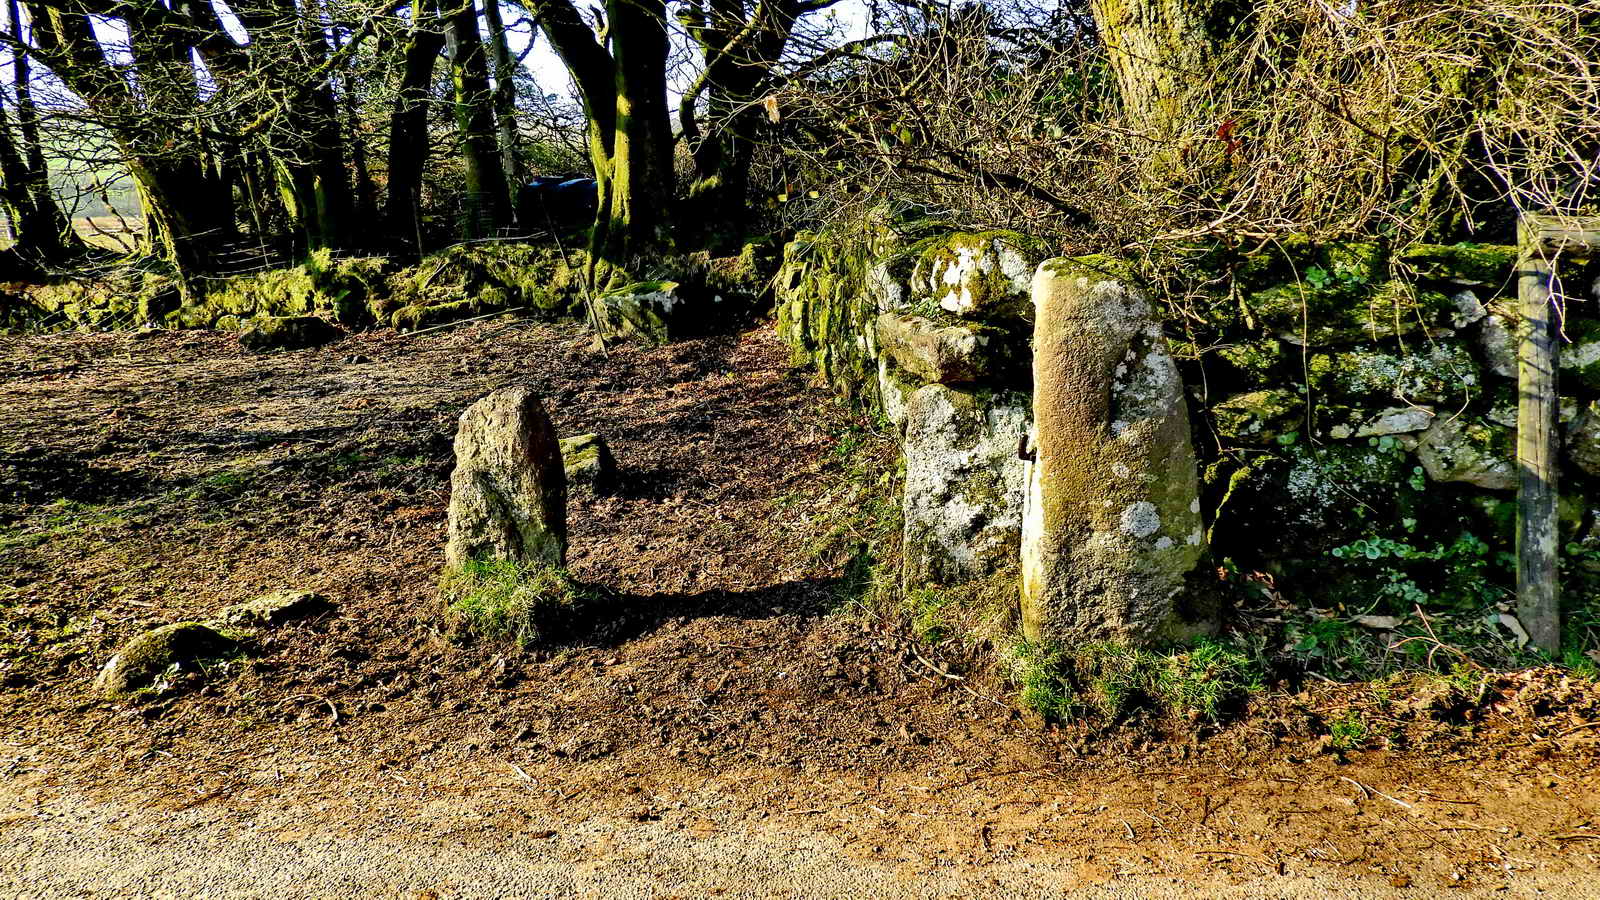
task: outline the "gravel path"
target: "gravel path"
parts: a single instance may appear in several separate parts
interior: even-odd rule
[[[852,846],[828,833],[779,825],[731,808],[716,792],[680,795],[676,809],[648,822],[601,815],[574,820],[520,811],[514,802],[495,805],[440,799],[393,809],[365,808],[343,825],[342,811],[295,804],[234,808],[205,802],[175,812],[151,809],[132,802],[104,802],[13,780],[0,783],[0,895],[7,897],[352,897],[461,898],[474,897],[876,897],[1316,897],[1433,896],[1441,888],[1429,885],[1397,887],[1355,867],[1345,874],[1223,873],[1180,878],[1119,871],[1067,853],[931,866],[890,848]],[[1461,885],[1451,896],[1593,897],[1596,874],[1567,871],[1522,873],[1499,884]],[[1168,838],[1154,837],[1141,850],[1172,851]],[[888,851],[879,859],[863,858],[873,850]]]

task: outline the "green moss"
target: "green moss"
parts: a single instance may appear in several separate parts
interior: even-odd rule
[[[490,293],[488,302],[481,296],[458,301],[426,305],[407,306],[392,312],[390,324],[396,331],[409,332],[428,327],[494,313],[504,308],[503,303],[494,302],[495,295]]]
[[[1289,357],[1279,341],[1272,339],[1249,341],[1224,345],[1213,351],[1217,357],[1237,369],[1252,379],[1267,379],[1275,369]]]
[[[1481,370],[1469,351],[1460,341],[1430,345],[1418,352],[1390,351],[1370,347],[1329,354],[1317,354],[1311,358],[1308,367],[1311,384],[1320,396],[1340,404],[1364,397],[1386,395],[1400,400],[1423,403],[1444,403],[1481,395],[1483,391]]]
[[[1404,248],[1397,256],[1397,262],[1419,278],[1434,280],[1447,280],[1494,286],[1508,285],[1512,281],[1518,253],[1514,246],[1461,244],[1450,246],[1416,244]]]
[[[327,314],[345,326],[359,326],[371,323],[370,304],[373,297],[387,292],[386,280],[390,269],[387,259],[379,257],[334,259],[327,249],[312,252],[303,264],[208,282],[203,301],[213,316],[230,315],[237,317]]]
[[[82,278],[42,284],[18,285],[8,296],[0,297],[0,328],[19,331],[51,331],[72,329],[111,330],[137,327],[162,320],[178,305],[178,294],[174,283],[162,274],[144,271],[130,266],[99,278]]]
[[[1144,280],[1136,267],[1130,262],[1122,258],[1104,254],[1093,254],[1076,257],[1058,257],[1042,263],[1054,276],[1063,277],[1082,276],[1096,278],[1111,278],[1131,284],[1143,284]]]
[[[483,311],[517,307],[532,315],[549,319],[569,314],[580,304],[585,255],[578,250],[562,254],[557,248],[524,244],[490,243],[456,245],[422,259],[417,265],[388,277],[390,296],[388,303],[394,308],[409,307],[425,308],[472,302]],[[401,320],[410,323],[432,318],[426,314],[408,313]],[[457,318],[464,307],[457,306],[443,316]]]
[[[1235,396],[1214,405],[1211,410],[1218,434],[1236,443],[1255,444],[1270,444],[1286,431],[1293,431],[1301,426],[1304,413],[1304,399],[1299,393],[1283,390],[1261,390]]]

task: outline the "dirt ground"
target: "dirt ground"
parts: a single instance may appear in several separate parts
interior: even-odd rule
[[[602,355],[575,329],[490,322],[410,337],[375,331],[311,351],[250,356],[221,333],[110,334],[0,338],[0,896],[1064,896],[1430,896],[1435,894],[1588,897],[1600,894],[1600,691],[1550,669],[1496,678],[1471,708],[1434,709],[1425,697],[1375,698],[1370,689],[1325,685],[1281,690],[1219,734],[1131,726],[1104,732],[1041,727],[1012,711],[1004,684],[910,640],[898,622],[845,600],[838,557],[814,552],[820,526],[857,501],[851,456],[888,450],[796,370],[767,330]],[[562,434],[602,433],[622,467],[615,491],[573,495],[571,570],[611,598],[600,619],[560,651],[519,654],[442,639],[437,594],[455,418],[472,399],[506,382],[538,388]],[[259,633],[245,653],[132,706],[102,703],[87,692],[96,670],[121,642],[154,624],[213,616],[221,607],[281,588],[315,589],[337,603],[333,613]],[[1357,702],[1381,731],[1356,752],[1332,753],[1319,722]]]

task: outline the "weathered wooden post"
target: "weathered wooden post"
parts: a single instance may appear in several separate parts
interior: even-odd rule
[[[1519,401],[1517,443],[1519,478],[1517,537],[1518,573],[1518,616],[1534,645],[1554,655],[1560,649],[1558,485],[1559,451],[1557,371],[1561,325],[1552,289],[1556,260],[1562,256],[1584,256],[1600,245],[1600,220],[1581,223],[1549,216],[1523,215],[1519,230],[1519,300],[1522,323],[1519,351]]]

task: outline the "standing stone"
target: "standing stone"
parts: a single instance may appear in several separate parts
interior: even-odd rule
[[[455,442],[456,467],[453,474],[446,565],[454,569],[473,559],[509,561],[522,565],[563,566],[566,547],[566,478],[557,434],[537,394],[527,387],[508,387],[480,399],[462,414]]]
[[[1179,372],[1167,351],[1150,302],[1127,278],[1103,271],[1114,264],[1087,259],[1046,261],[1036,272],[1032,286],[1036,320],[1034,347],[1036,458],[1031,468],[1022,537],[1022,620],[1026,637],[1072,643],[1104,639],[1143,644],[1159,637],[1172,616],[1175,598],[1204,551],[1195,460]]]

